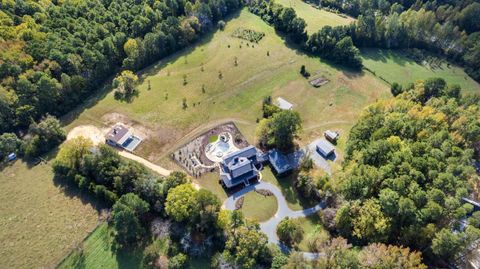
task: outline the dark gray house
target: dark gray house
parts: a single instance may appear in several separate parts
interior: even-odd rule
[[[263,161],[265,160],[265,156],[262,152],[258,151],[256,147],[252,146],[248,146],[240,150],[224,156],[220,165],[220,177],[221,181],[226,188],[230,188],[234,187],[243,183],[248,186],[251,180],[256,180],[259,175],[259,170],[261,166]]]

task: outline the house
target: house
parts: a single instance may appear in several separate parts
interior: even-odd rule
[[[263,154],[257,150],[255,146],[249,146],[229,154],[223,157],[221,162],[219,163],[220,169],[220,178],[223,185],[227,188],[231,188],[241,184],[249,185],[250,180],[258,178],[259,174],[259,167],[261,164],[260,160],[263,160],[264,158]]]
[[[334,154],[334,146],[329,142],[323,139],[319,139],[316,143],[316,149],[322,156],[326,158],[330,156],[333,152]]]
[[[274,172],[278,175],[283,175],[287,174],[300,165],[301,160],[305,155],[304,150],[298,150],[288,154],[285,154],[275,149],[269,152],[268,156],[270,165]]]
[[[328,130],[324,132],[324,137],[329,141],[333,143],[335,143],[339,136],[339,133],[338,133],[334,131]]]
[[[293,104],[292,104],[284,99],[280,97],[278,97],[276,101],[276,103],[277,107],[278,107],[283,110],[291,110],[293,108]]]
[[[112,146],[122,148],[132,153],[136,147],[141,143],[142,139],[137,136],[133,135],[131,131],[125,126],[120,124],[116,124],[109,132],[106,136],[106,143]]]

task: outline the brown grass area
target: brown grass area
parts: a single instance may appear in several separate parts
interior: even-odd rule
[[[84,239],[87,234],[93,230],[97,223],[98,215],[96,210],[86,201],[79,198],[72,193],[65,192],[61,187],[54,184],[52,171],[49,164],[41,164],[30,168],[27,164],[17,160],[15,163],[3,169],[0,174],[0,243],[0,268],[53,268],[74,247]]]

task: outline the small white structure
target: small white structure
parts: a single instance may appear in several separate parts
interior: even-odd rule
[[[10,153],[7,158],[9,162],[10,161],[13,161],[17,159],[17,157],[15,153]]]
[[[335,149],[333,145],[329,142],[323,139],[319,139],[316,143],[316,149],[322,156],[326,158],[331,155],[334,151]]]
[[[133,152],[137,146],[141,143],[142,139],[140,137],[133,135],[131,131],[128,128],[121,124],[116,124],[109,132],[106,136],[106,143],[112,146],[122,148],[130,152]]]
[[[293,104],[292,104],[281,97],[278,97],[276,100],[276,104],[280,109],[285,110],[291,110],[293,108]]]
[[[328,130],[324,132],[324,135],[327,140],[333,143],[338,139],[339,135],[340,134],[334,131]]]

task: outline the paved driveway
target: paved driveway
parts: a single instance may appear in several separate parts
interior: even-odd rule
[[[276,228],[280,221],[287,217],[292,218],[296,218],[305,217],[325,208],[325,204],[323,201],[311,208],[297,211],[290,209],[280,189],[273,184],[262,181],[254,185],[251,185],[233,194],[224,201],[223,207],[228,210],[235,210],[235,202],[247,193],[259,189],[265,189],[271,191],[277,199],[278,207],[276,214],[267,221],[260,223],[260,230],[267,235],[269,242],[278,245],[283,252],[290,252],[289,248],[280,242],[276,234]],[[322,253],[303,252],[304,257],[308,259],[315,259]]]
[[[331,166],[328,160],[335,161],[336,159],[335,151],[334,153],[330,155],[328,159],[324,158],[316,149],[316,145],[318,140],[315,140],[308,145],[307,148],[310,157],[313,161],[317,167],[323,170],[328,174],[331,175]]]

